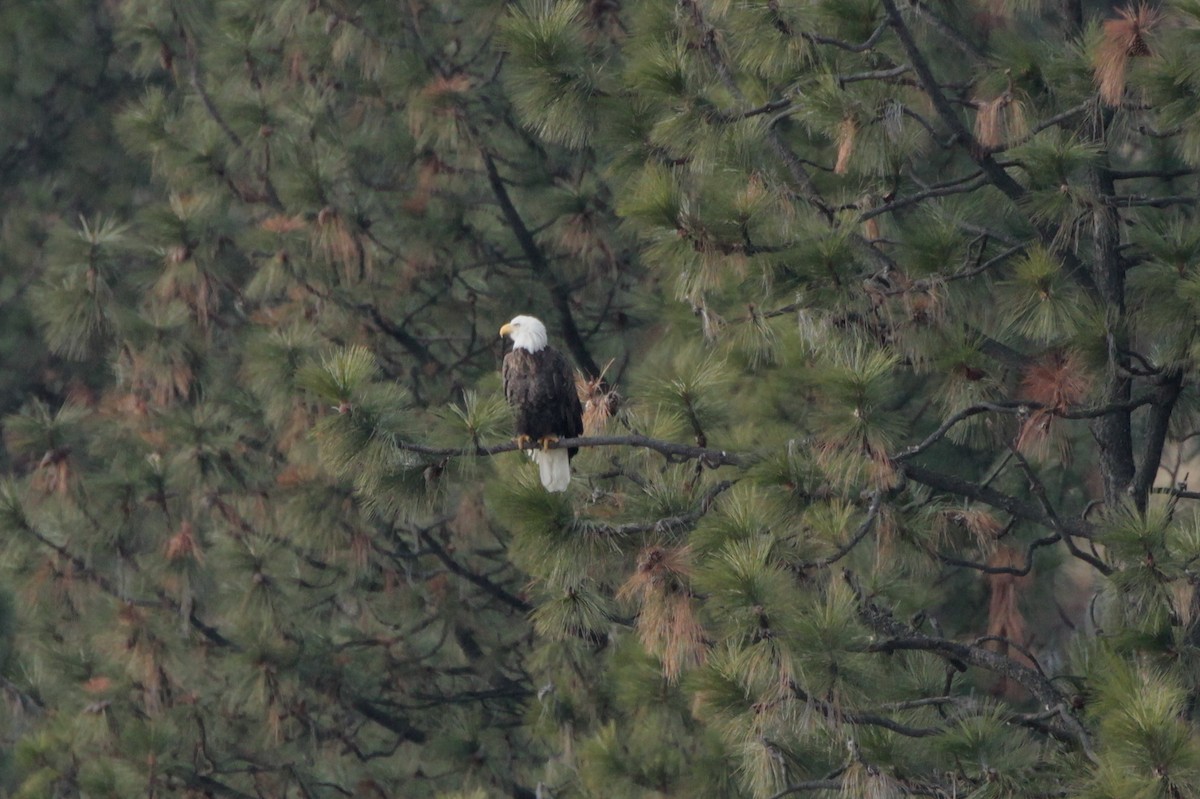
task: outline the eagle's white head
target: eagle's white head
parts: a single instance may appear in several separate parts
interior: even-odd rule
[[[539,319],[525,315],[518,315],[508,323],[501,327],[499,333],[501,337],[508,336],[512,339],[514,349],[522,349],[532,352],[538,352],[546,347],[548,339],[545,326]]]

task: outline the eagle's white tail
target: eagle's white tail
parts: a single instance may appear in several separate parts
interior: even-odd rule
[[[533,450],[529,452],[530,457],[538,464],[541,482],[548,492],[562,492],[567,490],[571,477],[571,473],[569,455],[567,449],[554,449],[550,450]]]

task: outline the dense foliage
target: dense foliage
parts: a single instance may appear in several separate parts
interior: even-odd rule
[[[3,347],[17,374],[1,384],[9,477],[0,490],[0,796],[437,797],[1191,797],[1200,795],[1200,524],[1188,465],[1196,430],[1200,241],[1194,221],[1200,151],[1200,2],[1127,6],[1066,0],[920,0],[487,2],[67,0],[0,11],[0,33],[20,45],[2,68],[18,133],[0,141]],[[498,379],[498,327],[518,312],[538,314],[579,368],[587,430],[570,491],[549,495],[514,445]]]

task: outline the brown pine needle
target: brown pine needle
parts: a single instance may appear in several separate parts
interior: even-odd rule
[[[1091,379],[1077,354],[1059,352],[1050,353],[1028,369],[1021,382],[1021,396],[1042,406],[1025,420],[1018,435],[1017,448],[1023,451],[1038,447],[1045,443],[1051,431],[1054,413],[1078,404],[1085,396],[1091,384]]]
[[[597,377],[590,379],[576,373],[576,390],[583,408],[584,435],[597,435],[603,431],[608,421],[620,406],[620,396],[616,390],[605,381],[605,376],[614,361],[610,360]]]
[[[859,127],[857,121],[850,117],[846,117],[840,122],[837,133],[837,156],[834,170],[835,174],[843,174],[847,172],[854,148],[855,139]]]
[[[686,586],[691,573],[691,552],[689,547],[670,548],[651,545],[641,552],[635,572],[617,592],[617,599],[637,601],[640,606],[637,625],[640,640],[647,651],[659,657],[662,662],[664,675],[668,681],[675,682],[686,666],[702,663],[705,651],[705,637],[703,628],[696,617],[692,597]]]
[[[1001,573],[984,575],[990,590],[987,636],[1005,640],[989,640],[984,645],[1029,667],[1034,667],[1033,663],[1023,650],[1027,648],[1029,640],[1026,621],[1019,608],[1020,592],[1031,584],[1031,576]],[[1021,567],[1023,557],[1010,546],[1001,546],[988,558],[987,565],[993,567]],[[1010,694],[1017,688],[1002,678],[995,687],[997,693]],[[1018,646],[1009,646],[1009,641]]]
[[[1161,20],[1161,12],[1141,2],[1137,7],[1126,7],[1118,10],[1118,18],[1104,21],[1102,39],[1093,57],[1094,76],[1102,101],[1111,106],[1119,106],[1124,94],[1129,58],[1149,56],[1152,52],[1146,37]]]

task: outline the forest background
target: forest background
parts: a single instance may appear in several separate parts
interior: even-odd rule
[[[1200,797],[1200,526],[1189,460],[1199,425],[1200,228],[1195,223],[1200,138],[1200,1],[1127,4],[1073,0],[455,0],[56,0],[0,4],[0,463],[0,797],[903,797]],[[548,495],[515,445],[499,379],[499,326],[520,312],[538,315],[577,367],[588,429],[569,492]]]

